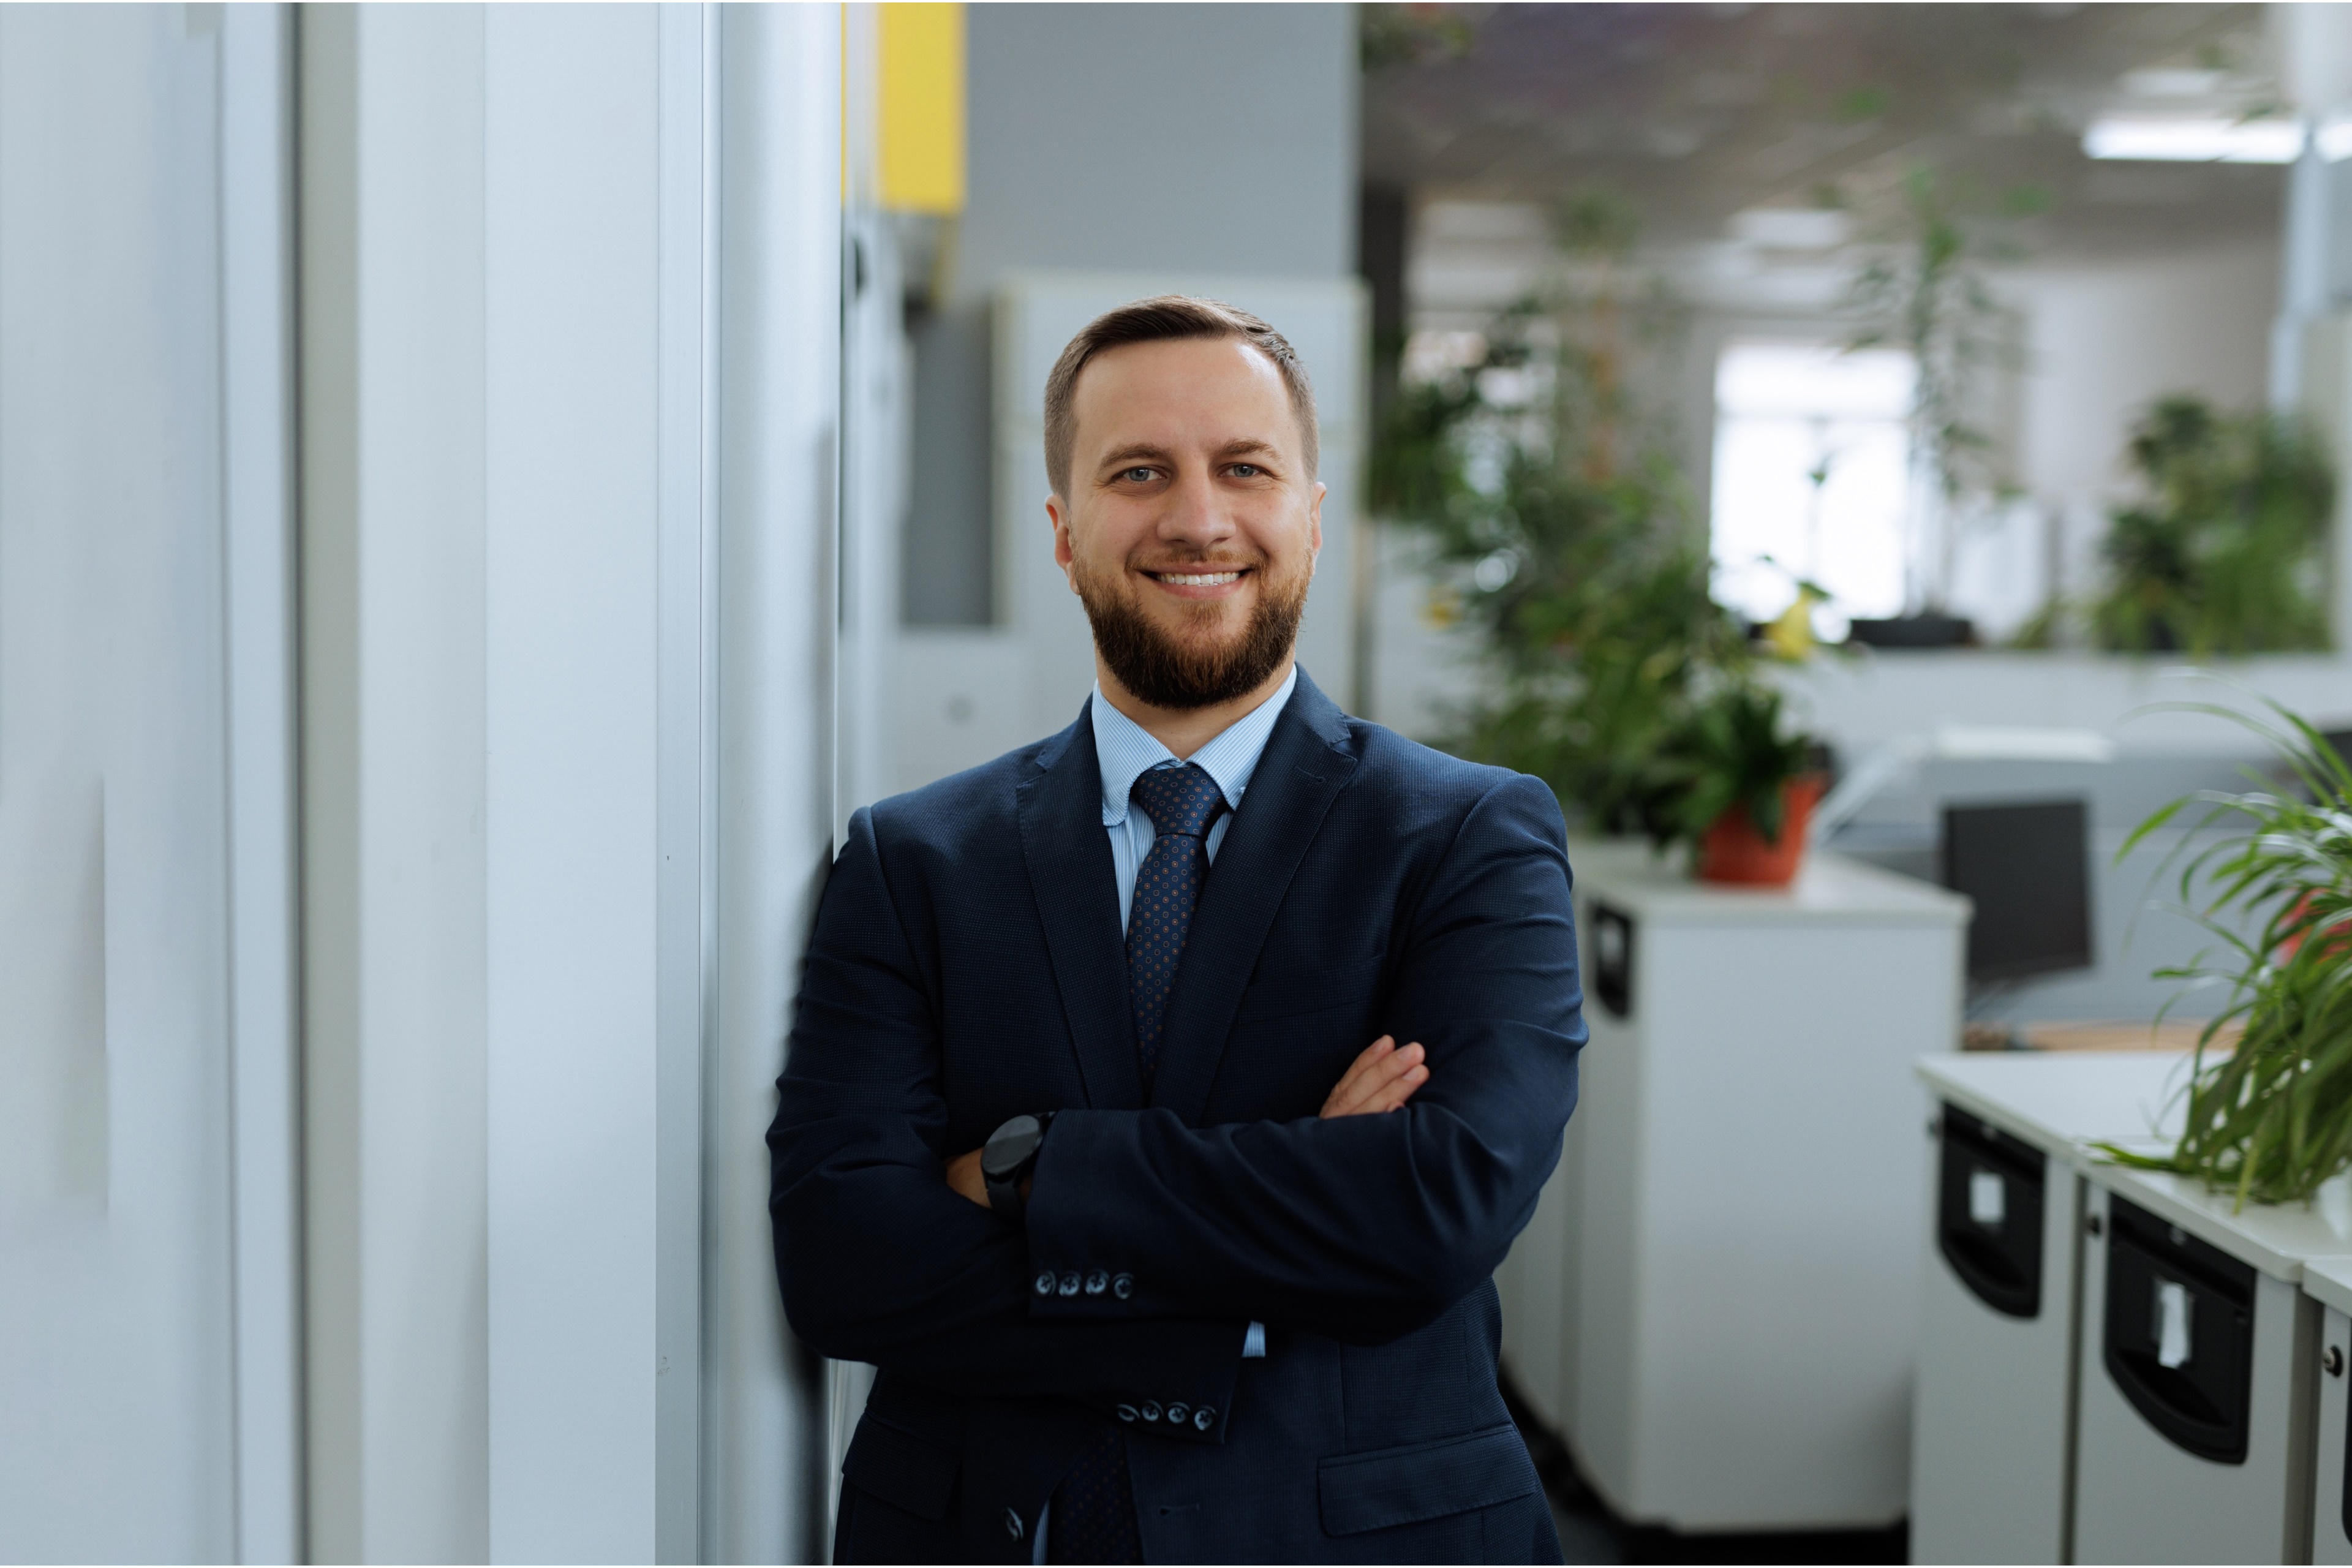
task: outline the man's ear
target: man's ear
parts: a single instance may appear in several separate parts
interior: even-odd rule
[[[1314,485],[1309,506],[1309,538],[1310,562],[1318,557],[1323,544],[1320,512],[1324,499],[1328,491],[1328,486],[1318,480]]]
[[[1074,553],[1070,530],[1071,520],[1067,505],[1056,492],[1047,495],[1045,509],[1054,535],[1055,562],[1062,568],[1074,594],[1077,592],[1074,572]]]

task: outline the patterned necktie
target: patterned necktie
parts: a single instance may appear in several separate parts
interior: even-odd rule
[[[1167,1005],[1199,894],[1210,866],[1204,837],[1225,805],[1213,776],[1195,763],[1177,768],[1154,768],[1138,775],[1130,789],[1130,802],[1145,810],[1155,828],[1155,839],[1138,870],[1128,926],[1127,945],[1135,1034],[1145,1095],[1149,1100],[1155,1078]]]
[[[1204,837],[1225,805],[1215,781],[1196,763],[1149,770],[1133,781],[1129,799],[1150,816],[1155,838],[1138,872],[1129,919],[1127,943],[1134,1025],[1144,1091],[1148,1100],[1155,1076],[1167,1005],[1197,899],[1209,867]],[[1080,1453],[1053,1499],[1047,1541],[1048,1560],[1057,1563],[1139,1564],[1143,1559],[1122,1429],[1106,1422]]]

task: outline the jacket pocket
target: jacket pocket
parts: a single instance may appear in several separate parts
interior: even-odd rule
[[[1503,1503],[1540,1491],[1540,1484],[1517,1430],[1507,1424],[1459,1437],[1395,1448],[1323,1458],[1318,1465],[1318,1493],[1322,1528],[1329,1535],[1349,1535],[1416,1522]]]
[[[858,1490],[924,1520],[935,1521],[946,1519],[961,1462],[959,1453],[925,1441],[869,1414],[861,1417],[842,1468],[844,1479]]]

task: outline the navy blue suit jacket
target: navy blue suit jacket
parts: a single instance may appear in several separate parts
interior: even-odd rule
[[[856,813],[824,890],[807,956],[771,1142],[777,1265],[791,1325],[812,1348],[882,1369],[845,1461],[836,1551],[843,1561],[1028,1561],[1037,1514],[1090,1432],[1124,1418],[1143,1544],[1150,1561],[1557,1561],[1547,1503],[1496,1389],[1498,1303],[1490,1278],[1557,1161],[1584,1037],[1561,814],[1539,781],[1448,757],[1346,716],[1301,675],[1203,886],[1173,990],[1153,1092],[1145,1098],[1133,1039],[1120,925],[1089,720],[983,766]],[[1023,1227],[950,1191],[942,1166],[1016,1113],[1056,1110]],[[1433,1078],[1399,1113],[1318,1121],[1321,1102],[1358,1053],[1382,1033],[1425,1045]],[[1240,1358],[1248,1320],[1267,1324],[1266,1358]]]

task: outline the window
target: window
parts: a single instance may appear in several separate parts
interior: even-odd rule
[[[1725,346],[1717,365],[1711,540],[1718,600],[1754,621],[1770,620],[1795,600],[1798,579],[1813,582],[1832,596],[1825,612],[1835,618],[1892,616],[1905,607],[1905,517],[1908,481],[1907,416],[1915,376],[1911,358],[1897,351],[1843,352],[1826,344],[1735,342]]]

